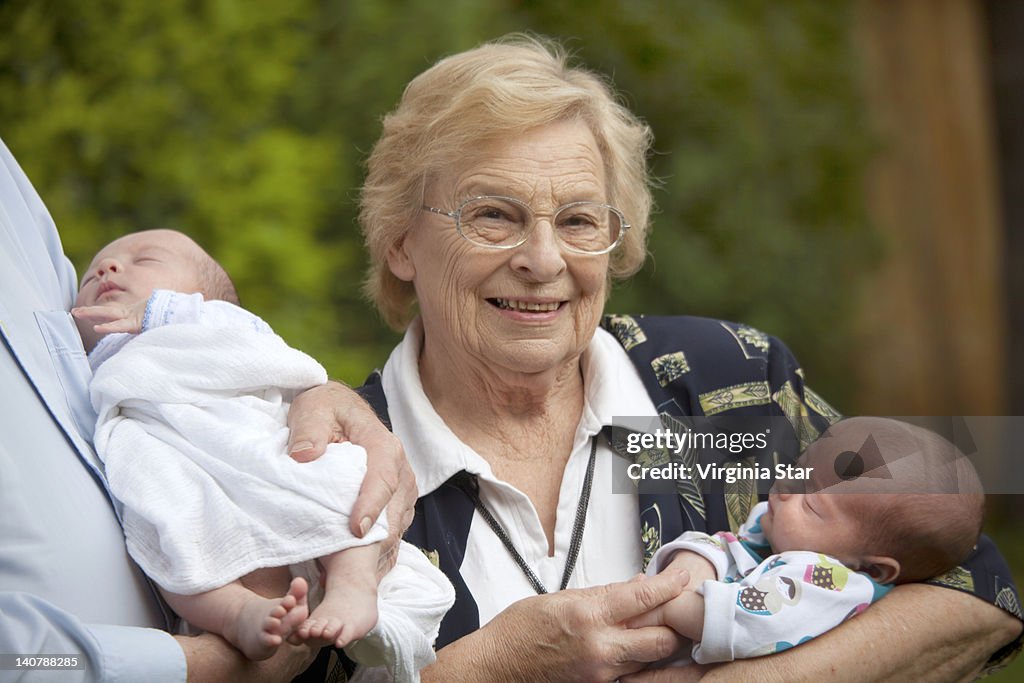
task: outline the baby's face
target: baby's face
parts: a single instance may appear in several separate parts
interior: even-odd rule
[[[128,305],[148,299],[154,289],[166,289],[188,293],[195,292],[198,286],[197,257],[202,254],[200,248],[187,236],[171,230],[153,230],[125,235],[105,247],[98,253],[84,274],[75,306],[87,306],[117,303]]]
[[[769,496],[769,510],[761,518],[762,529],[774,552],[801,550],[825,553],[846,561],[859,556],[865,537],[862,527],[863,515],[869,494],[845,493],[831,493],[819,490],[811,492],[785,492],[773,489]]]
[[[870,516],[872,502],[879,497],[867,492],[872,488],[863,477],[844,478],[837,473],[837,458],[841,460],[842,455],[858,451],[864,443],[865,432],[838,429],[834,426],[830,434],[814,442],[799,459],[799,466],[812,469],[810,479],[776,483],[769,495],[769,510],[761,518],[762,529],[774,552],[800,550],[826,553],[843,560],[858,557],[865,541],[864,526]]]

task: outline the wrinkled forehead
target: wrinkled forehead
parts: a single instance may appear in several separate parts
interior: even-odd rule
[[[424,184],[427,192],[436,191],[446,192],[463,185],[471,193],[504,195],[517,193],[523,200],[530,200],[532,192],[538,189],[570,194],[574,191],[604,196],[607,189],[608,170],[599,144],[591,127],[582,119],[570,118],[524,130],[506,131],[478,140],[458,151],[456,158],[444,158],[444,164],[426,175]]]

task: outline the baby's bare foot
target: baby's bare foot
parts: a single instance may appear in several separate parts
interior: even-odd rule
[[[377,593],[375,584],[361,586],[349,585],[329,590],[320,604],[297,630],[298,637],[303,640],[311,640],[320,645],[331,645],[340,648],[362,638],[376,625],[378,617],[377,606]]]
[[[288,639],[309,616],[308,601],[308,585],[305,579],[297,577],[292,579],[288,592],[282,599],[277,609],[273,610],[264,623],[265,630],[272,635],[276,635],[284,640]]]
[[[271,599],[256,597],[246,603],[240,612],[235,635],[231,640],[249,659],[258,660],[269,658],[286,639],[293,635],[298,627],[304,623],[309,615],[307,598],[308,594],[308,585],[303,578],[294,578],[287,593],[281,599]]]

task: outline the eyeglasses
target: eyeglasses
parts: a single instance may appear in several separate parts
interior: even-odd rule
[[[476,196],[465,201],[455,210],[451,212],[423,205],[424,210],[453,218],[460,235],[470,242],[481,247],[497,249],[512,249],[526,242],[536,221],[536,214],[522,201],[506,196]],[[617,247],[630,226],[621,212],[610,205],[588,201],[577,201],[558,207],[550,219],[560,243],[569,251],[580,254],[597,255],[608,253]]]

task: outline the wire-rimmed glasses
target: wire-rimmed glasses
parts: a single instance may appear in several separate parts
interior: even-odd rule
[[[510,249],[520,246],[527,241],[536,222],[536,215],[528,205],[517,199],[504,196],[486,195],[469,198],[451,212],[424,205],[423,210],[453,218],[460,235],[471,243],[485,248]],[[598,255],[609,253],[620,244],[625,233],[630,227],[620,210],[606,204],[589,201],[577,201],[558,207],[551,215],[551,223],[560,242],[568,251],[581,254]]]

